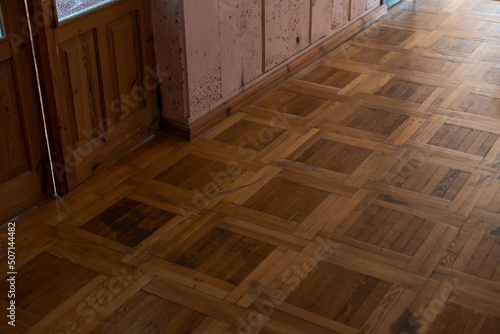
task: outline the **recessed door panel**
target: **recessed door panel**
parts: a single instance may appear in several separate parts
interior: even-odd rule
[[[113,108],[112,108],[115,124],[117,124],[131,116],[144,107],[146,100],[144,94],[145,87],[142,86],[143,70],[143,66],[141,60],[141,46],[138,29],[136,12],[132,12],[114,21],[110,22],[107,26],[107,34],[110,59],[109,58],[110,69],[113,85]]]
[[[94,34],[92,30],[75,37],[61,44],[59,53],[61,60],[61,67],[65,91],[66,113],[67,118],[65,122],[66,128],[63,128],[64,136],[74,150],[86,144],[91,140],[104,132],[104,127],[103,120],[104,112],[102,104],[102,95],[97,63],[98,64]]]
[[[28,160],[25,139],[25,135],[21,118],[21,114],[12,67],[11,59],[0,62],[0,158],[0,184],[1,184],[20,175],[28,170]]]

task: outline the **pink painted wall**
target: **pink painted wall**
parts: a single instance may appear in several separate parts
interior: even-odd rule
[[[163,80],[161,88],[163,100],[164,117],[188,124],[209,112],[238,93],[264,75],[321,40],[330,36],[337,30],[366,11],[380,5],[381,0],[183,0],[153,0],[154,4],[155,34],[159,67],[172,73],[167,80]]]
[[[310,45],[310,40],[309,36],[310,28],[310,2],[301,0],[286,0],[284,1],[265,1],[265,71],[268,71],[300,52]]]
[[[313,43],[334,33],[335,31],[349,22],[350,0],[312,0],[313,5],[312,14],[313,19],[311,29],[312,27],[311,35]]]
[[[189,100],[187,88],[187,72],[185,52],[185,42],[183,16],[182,4],[182,0],[152,0],[154,27],[155,25],[155,40],[157,59],[157,70],[159,77],[163,106],[163,117],[182,123],[186,123],[189,116]]]
[[[263,73],[262,64],[262,55],[263,49],[262,40],[263,36],[262,21],[262,0],[244,0],[240,1],[228,0],[219,0],[219,13],[220,35],[222,70],[222,92],[223,98],[233,95],[243,85],[255,79]]]

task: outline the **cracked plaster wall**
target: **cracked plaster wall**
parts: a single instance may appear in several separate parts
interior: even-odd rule
[[[310,2],[301,0],[276,0],[274,1],[265,1],[265,70],[267,71],[275,67],[301,51],[310,45],[309,35],[310,15]]]
[[[186,77],[187,71],[185,57],[184,35],[182,5],[182,0],[153,0],[152,3],[155,34],[155,41],[157,65],[157,70],[160,82],[160,87],[163,105],[163,117],[182,122],[189,116],[189,107],[187,97],[187,84]]]
[[[305,50],[313,43],[330,36],[337,30],[366,11],[380,5],[381,0],[202,0],[153,0],[158,64],[160,72],[165,70],[171,74],[164,80],[161,88],[163,100],[164,117],[183,121],[187,123],[197,119],[235,95],[264,74]]]

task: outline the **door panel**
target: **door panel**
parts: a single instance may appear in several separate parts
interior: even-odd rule
[[[62,174],[68,190],[73,188],[158,130],[160,113],[157,102],[157,80],[155,72],[155,64],[150,2],[135,0],[116,0],[64,20],[58,21],[57,16],[52,9],[58,7],[52,2],[61,0],[35,0],[35,9],[50,14],[45,16],[43,31],[37,38],[39,61],[45,69],[50,68],[51,76],[45,79],[45,94],[48,98],[47,107],[50,111],[51,124],[59,133],[59,139],[55,136],[54,141],[60,140],[60,154],[54,154],[57,166],[63,166]]]
[[[137,29],[137,21],[135,13],[131,13],[111,22],[107,26],[107,32],[109,51],[110,74],[113,87],[113,103],[116,103],[113,108],[111,117],[116,125],[123,120],[139,111],[145,107],[145,101],[140,99],[144,87],[138,86],[143,80],[143,67],[140,54],[140,41]],[[140,97],[133,103],[127,103],[124,99],[123,103],[119,103],[122,96],[135,97]],[[127,57],[122,56],[127,54]]]
[[[11,58],[0,62],[0,109],[2,112],[0,115],[0,150],[3,163],[0,166],[0,184],[1,184],[18,176],[29,170],[28,159],[26,150],[25,135],[21,119],[21,111],[14,78]]]
[[[59,48],[60,59],[63,82],[63,86],[65,90],[66,113],[61,114],[62,123],[67,125],[67,131],[63,131],[64,139],[73,149],[77,149],[88,141],[88,137],[95,138],[103,132],[100,128],[104,117],[101,99],[102,94],[101,90],[97,65],[98,61],[97,56],[97,49],[95,43],[94,33],[90,31],[77,36],[61,44]]]
[[[29,37],[24,35],[22,22],[26,22],[26,12],[22,1],[0,0],[5,20],[3,24],[5,37],[0,37],[0,224],[12,218],[33,206],[53,194],[46,141],[43,126],[42,114],[36,79],[34,62]]]

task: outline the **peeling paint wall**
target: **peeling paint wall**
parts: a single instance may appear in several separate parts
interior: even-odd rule
[[[366,8],[366,1],[368,0],[351,0],[351,11],[350,20],[357,18],[359,16],[365,12]]]
[[[228,98],[241,91],[245,84],[263,74],[262,61],[262,0],[219,0],[219,13],[220,35],[222,70],[222,95],[223,99]]]
[[[184,122],[189,115],[189,107],[187,99],[187,85],[186,78],[187,70],[185,62],[184,35],[182,5],[181,0],[152,0],[155,37],[157,68],[161,86],[161,92],[163,104],[163,114],[164,118],[172,119],[177,121]]]
[[[380,0],[367,0],[367,9],[371,9],[379,5],[380,5]]]
[[[267,71],[282,63],[294,55],[298,53],[310,45],[309,35],[310,17],[310,2],[301,0],[278,0],[274,1],[265,1],[265,70]]]
[[[332,15],[332,23],[331,28],[333,32],[349,22],[350,12],[350,0],[333,0]]]
[[[329,35],[333,32],[332,28],[333,6],[333,0],[312,0],[312,16],[315,20],[312,20],[311,31],[311,42],[313,43]]]
[[[184,121],[185,125],[206,114],[238,93],[261,76],[309,47],[314,43],[330,36],[337,30],[366,11],[380,5],[381,0],[183,0],[153,0],[157,54],[160,73],[167,71],[169,75],[163,81],[162,90],[164,118]]]
[[[221,56],[219,12],[218,0],[188,0],[184,2],[184,11],[188,74],[188,79],[190,110],[190,117],[195,118],[209,111],[212,104],[222,99]]]

